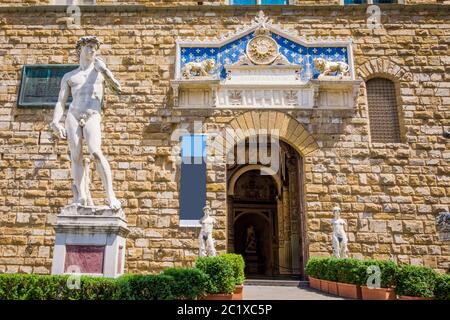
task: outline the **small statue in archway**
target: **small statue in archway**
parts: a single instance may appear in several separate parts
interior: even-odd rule
[[[201,228],[199,236],[199,256],[216,256],[216,251],[214,245],[214,240],[212,235],[214,226],[215,220],[210,214],[211,213],[211,209],[208,205],[203,208],[204,215],[202,219],[200,219]]]
[[[334,218],[332,221],[333,228],[332,243],[334,256],[338,258],[347,258],[348,248],[347,246],[348,240],[344,227],[346,225],[346,221],[340,218],[341,209],[337,206],[333,208]]]
[[[250,225],[247,229],[246,245],[246,249],[244,250],[248,253],[255,253],[257,249],[257,247],[255,229],[253,225]]]

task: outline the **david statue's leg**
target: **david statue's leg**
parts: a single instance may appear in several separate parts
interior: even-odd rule
[[[214,239],[213,239],[211,234],[208,235],[207,243],[208,251],[210,256],[216,256],[216,252],[214,244]]]
[[[86,123],[84,127],[84,134],[88,148],[90,154],[94,157],[96,164],[97,169],[101,178],[107,197],[107,201],[109,205],[112,209],[117,209],[121,208],[121,203],[115,196],[113,189],[112,182],[112,176],[110,166],[101,149],[101,132],[100,119],[101,119],[99,114],[92,114]]]
[[[332,242],[333,252],[335,257],[340,257],[339,241],[338,240],[336,236],[334,234],[332,237]]]
[[[83,175],[83,170],[82,143],[82,134],[81,129],[75,117],[70,113],[68,113],[66,118],[65,125],[70,153],[71,167],[71,174],[72,172],[74,198],[73,203],[77,203],[82,204],[82,198],[81,182]]]
[[[198,240],[199,242],[199,256],[202,257],[206,256],[205,243],[204,239],[203,238],[203,234],[204,233],[200,232]]]

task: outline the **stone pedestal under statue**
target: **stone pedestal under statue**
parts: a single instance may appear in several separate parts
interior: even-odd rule
[[[122,209],[116,210],[106,206],[82,206],[77,204],[73,204],[63,208],[61,213],[57,216],[57,220],[54,226],[56,233],[55,245],[53,255],[52,274],[81,274],[102,276],[116,278],[124,273],[126,237],[129,232],[125,218]]]

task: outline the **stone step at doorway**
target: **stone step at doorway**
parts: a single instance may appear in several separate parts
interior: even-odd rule
[[[247,286],[270,286],[277,287],[275,286],[292,287],[309,287],[309,283],[310,282],[301,280],[293,279],[246,279],[244,284]]]

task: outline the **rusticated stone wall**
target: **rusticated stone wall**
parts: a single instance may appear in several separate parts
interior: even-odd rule
[[[103,115],[104,151],[111,163],[117,195],[122,201],[131,231],[128,241],[126,272],[155,272],[166,266],[190,264],[197,255],[196,230],[178,227],[179,169],[172,161],[170,135],[180,122],[202,120],[207,128],[225,126],[244,111],[177,110],[172,107],[169,81],[174,75],[175,37],[212,37],[250,23],[257,13],[257,9],[242,11],[212,6],[210,10],[154,9],[123,12],[106,10],[98,12],[88,9],[82,13],[82,29],[68,29],[61,19],[66,15],[64,10],[52,9],[36,12],[31,9],[5,12],[0,10],[0,232],[0,272],[50,273],[54,237],[53,224],[58,211],[72,199],[67,142],[54,140],[48,127],[52,114],[52,109],[16,107],[21,71],[24,64],[47,63],[76,63],[74,44],[81,35],[97,35],[104,43],[102,52],[109,66],[121,82],[124,92],[120,97],[107,91]],[[409,7],[386,9],[382,17],[383,29],[373,30],[367,29],[365,7],[318,7],[298,10],[277,8],[266,12],[274,22],[308,36],[351,36],[354,41],[355,64],[358,75],[365,79],[378,75],[392,79],[398,87],[404,142],[399,144],[370,143],[365,87],[361,85],[356,112],[306,111],[289,111],[315,138],[320,148],[304,158],[307,223],[310,256],[331,254],[331,208],[338,202],[347,221],[351,256],[389,258],[400,262],[424,264],[444,272],[450,268],[450,244],[439,241],[434,221],[436,213],[448,209],[450,189],[449,142],[441,134],[450,127],[449,26],[447,7]],[[225,251],[226,221],[226,165],[208,165],[207,199],[218,217],[217,235],[219,251]],[[99,177],[94,175],[93,197],[99,202],[103,195]]]
[[[133,1],[125,0],[96,0],[96,5],[131,5],[133,4],[153,6],[177,6],[181,5],[194,6],[203,6],[211,5],[215,6],[220,5],[228,5],[232,0],[206,0],[200,1],[166,0],[137,0]],[[19,6],[46,5],[54,5],[56,0],[0,0],[0,5]],[[343,4],[345,0],[290,0],[289,5],[336,5]],[[445,0],[403,0],[404,4],[434,4],[445,3]]]

